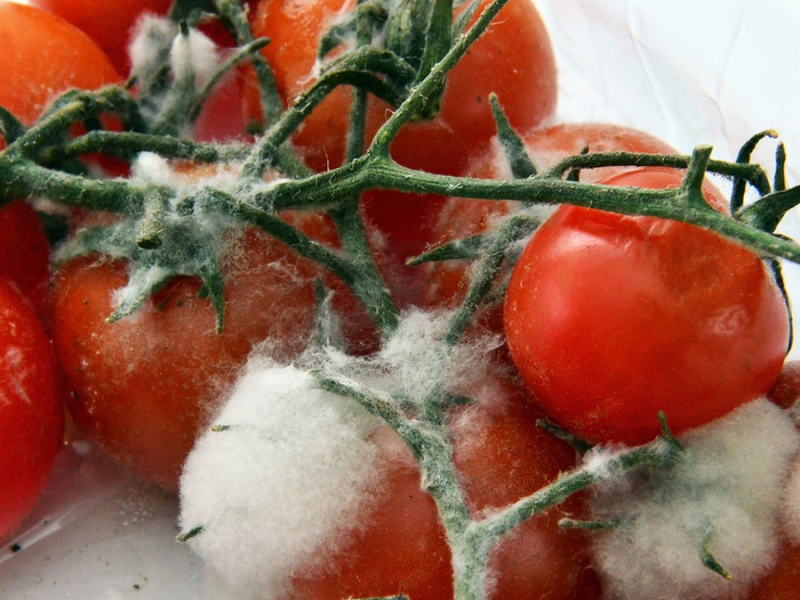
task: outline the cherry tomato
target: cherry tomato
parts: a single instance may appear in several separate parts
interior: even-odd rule
[[[49,265],[50,247],[41,221],[31,206],[22,200],[17,200],[0,207],[0,277],[12,281],[31,302],[39,314],[44,317],[47,313],[47,292],[49,277]]]
[[[779,374],[788,344],[788,317],[784,299],[761,260],[750,252],[702,228],[653,218],[623,216],[590,209],[563,206],[539,228],[524,250],[512,274],[505,302],[505,331],[513,360],[538,402],[553,419],[578,436],[594,442],[644,443],[659,434],[658,411],[663,411],[676,434],[708,422],[765,393]],[[664,188],[680,185],[680,174],[667,170],[644,169],[621,174],[606,181],[607,185]]]
[[[435,119],[408,124],[399,134],[391,148],[392,156],[403,165],[443,174],[457,174],[465,168],[468,157],[495,134],[495,127],[487,96],[495,91],[513,124],[521,130],[531,129],[553,114],[556,100],[556,75],[552,48],[544,26],[532,3],[525,0],[512,0],[502,10],[491,27],[450,74],[441,105],[441,111]],[[287,102],[292,101],[313,82],[316,52],[320,36],[343,11],[353,10],[355,2],[348,0],[260,0],[252,14],[253,33],[273,40],[262,50],[273,66],[279,90]],[[437,196],[424,197],[385,191],[372,191],[365,195],[364,215],[384,244],[375,244],[376,251],[386,253],[401,272],[405,257],[421,252],[430,240],[431,227],[443,200]],[[349,89],[339,88],[310,115],[293,139],[310,166],[318,172],[342,164],[348,120]],[[385,103],[372,98],[368,116],[367,137],[368,141],[392,111]],[[251,118],[258,115],[257,94],[249,88],[246,112]]]
[[[40,114],[47,104],[54,96],[71,88],[94,90],[104,85],[120,82],[121,78],[107,57],[85,34],[60,18],[33,7],[2,1],[0,5],[0,37],[4,44],[4,50],[0,55],[0,70],[3,74],[3,84],[0,88],[0,105],[10,111],[26,125],[30,125]]]
[[[794,360],[785,363],[777,379],[767,393],[767,398],[774,403],[783,408],[789,408],[795,405],[800,397],[800,361]]]
[[[93,0],[31,0],[31,4],[56,14],[84,32],[98,44],[111,60],[118,71],[127,74],[130,70],[130,61],[128,53],[128,45],[131,40],[132,29],[139,17],[146,12],[165,15],[172,4],[172,0],[97,1]]]
[[[769,573],[756,583],[746,596],[746,600],[790,600],[796,597],[800,586],[800,546],[792,544],[784,540],[777,562]]]
[[[0,362],[0,480],[4,481],[0,495],[0,539],[5,539],[15,530],[33,507],[43,488],[57,454],[63,442],[64,408],[56,399],[56,381],[55,364],[50,342],[33,308],[11,285],[0,279],[0,352],[3,358]]]
[[[631,152],[672,154],[676,152],[668,144],[644,132],[616,125],[597,123],[569,123],[530,131],[522,137],[527,152],[539,171],[548,169],[564,158],[581,153],[586,147],[591,152],[627,151]],[[520,206],[519,202],[466,199],[452,197],[447,199],[435,225],[433,237],[438,245],[486,232],[499,220]],[[463,300],[469,281],[469,261],[449,260],[426,264],[419,268],[426,283],[423,295],[423,307],[457,306]],[[511,179],[510,167],[499,145],[493,144],[472,159],[464,175],[482,179]],[[482,313],[480,326],[498,333],[502,332],[502,303],[497,303]],[[581,181],[591,183],[629,169],[628,167],[609,167],[600,169],[586,169],[581,174]]]
[[[128,269],[124,262],[85,256],[67,263],[57,271],[53,286],[53,341],[56,355],[74,395],[70,407],[78,425],[103,445],[108,452],[141,477],[174,491],[180,470],[198,432],[256,343],[268,343],[276,360],[289,360],[304,347],[311,333],[316,309],[314,280],[317,270],[266,234],[250,229],[230,241],[230,251],[224,258],[226,312],[224,330],[220,335],[215,332],[215,313],[209,299],[199,297],[200,281],[186,277],[174,279],[134,314],[111,324],[105,320],[114,312],[114,293],[127,283]]]
[[[450,554],[433,500],[420,487],[420,475],[414,459],[394,434],[385,430],[374,439],[392,460],[383,500],[325,568],[295,576],[290,598],[317,598],[321,600],[378,597],[401,594],[416,600],[444,600],[453,596]],[[471,390],[476,403],[460,409],[451,417],[450,428],[455,450],[455,460],[471,511],[476,515],[482,511],[503,507],[533,492],[554,480],[560,471],[570,468],[575,462],[575,453],[570,447],[536,427],[535,423],[540,414],[527,398],[527,392],[517,383],[491,374],[478,388]],[[580,533],[559,528],[557,523],[564,514],[555,509],[528,521],[501,543],[492,554],[489,566],[494,580],[489,598],[571,599],[586,564],[586,541]]]

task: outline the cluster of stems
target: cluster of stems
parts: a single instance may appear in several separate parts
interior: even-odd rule
[[[191,82],[175,80],[163,95],[162,113],[148,124],[141,113],[142,92],[136,101],[126,88],[115,86],[92,92],[71,92],[61,97],[35,125],[26,129],[8,112],[0,109],[0,128],[9,146],[0,153],[0,198],[45,197],[71,207],[114,212],[134,218],[140,229],[129,233],[143,253],[158,252],[170,234],[168,212],[179,190],[167,184],[120,179],[94,179],[81,172],[80,156],[99,152],[129,159],[144,151],[166,158],[241,166],[235,187],[205,187],[196,194],[205,209],[263,230],[339,277],[360,299],[385,341],[395,333],[401,316],[379,274],[358,209],[361,194],[374,188],[490,200],[517,200],[524,204],[572,204],[632,215],[647,215],[682,221],[712,230],[768,258],[800,262],[800,245],[774,232],[783,214],[800,202],[800,188],[785,189],[782,146],[773,183],[760,166],[748,162],[756,142],[773,132],[758,134],[745,145],[736,163],[712,160],[710,147],[699,147],[688,157],[628,153],[583,154],[567,158],[549,170],[537,173],[495,102],[499,135],[505,138],[516,179],[500,181],[438,175],[405,167],[394,161],[388,149],[403,125],[425,114],[443,89],[448,74],[508,0],[493,0],[472,25],[448,44],[423,54],[416,70],[395,56],[372,45],[375,28],[385,17],[378,1],[360,1],[355,18],[355,48],[329,64],[319,79],[288,108],[283,109],[269,65],[259,51],[265,42],[254,39],[239,1],[214,0],[215,13],[239,41],[241,49],[223,67],[224,71],[243,59],[251,60],[260,83],[269,128],[253,143],[200,143],[179,137],[173,124],[179,114],[196,115],[202,100],[212,89],[189,92]],[[394,429],[419,459],[423,485],[436,502],[454,557],[454,587],[457,600],[483,600],[489,551],[516,526],[598,481],[641,466],[667,467],[680,449],[667,434],[647,445],[621,453],[600,472],[584,467],[562,476],[558,481],[486,518],[473,517],[458,481],[447,433],[446,410],[440,398],[430,398],[427,409],[410,414],[398,408],[400,401],[390,401],[356,383],[318,372],[318,385],[362,404]],[[453,313],[443,344],[443,352],[456,346],[490,291],[513,243],[531,233],[535,221],[523,211],[505,221],[497,230],[439,249],[418,260],[483,257],[463,304]],[[290,138],[310,112],[338,86],[353,86],[346,160],[342,166],[320,173],[311,173],[292,150]],[[583,170],[616,165],[659,166],[686,170],[682,187],[667,190],[640,190],[582,183],[575,175]],[[280,218],[279,212],[291,209],[328,210],[340,234],[341,248],[335,249],[316,241]],[[700,188],[708,171],[733,179],[732,214],[723,214],[706,204]],[[367,147],[364,134],[368,97],[371,93],[397,106]],[[124,124],[123,131],[92,130],[75,138],[68,135],[74,124],[95,122],[103,114],[117,115]],[[452,23],[452,3],[436,1],[432,19],[445,15]],[[286,178],[268,185],[263,178],[266,170],[279,170]],[[745,206],[743,199],[748,185],[760,199]],[[137,83],[144,91],[159,84],[146,79]]]

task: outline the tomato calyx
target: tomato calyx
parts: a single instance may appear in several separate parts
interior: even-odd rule
[[[141,231],[147,236],[148,223],[128,217],[110,225],[86,229],[66,242],[56,254],[56,261],[62,263],[75,257],[96,254],[111,258],[124,259],[131,265],[128,283],[117,292],[117,302],[115,312],[108,316],[108,321],[113,322],[131,314],[140,308],[146,300],[177,276],[199,277],[202,284],[200,294],[210,299],[217,315],[217,330],[221,332],[224,322],[224,285],[219,257],[224,248],[223,239],[232,224],[175,215],[159,222],[159,244],[155,248],[152,244],[153,237],[136,236],[134,232]]]

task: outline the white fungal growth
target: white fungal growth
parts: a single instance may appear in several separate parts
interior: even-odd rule
[[[408,461],[409,451],[394,435],[390,444],[380,421],[351,399],[321,390],[309,370],[321,370],[331,378],[389,403],[401,401],[406,408],[429,393],[434,401],[456,382],[461,390],[480,383],[485,370],[472,367],[494,346],[494,338],[464,344],[465,354],[449,353],[442,340],[449,315],[414,312],[404,316],[396,334],[381,352],[366,358],[351,357],[333,348],[310,349],[292,366],[279,366],[263,357],[271,351],[268,344],[256,350],[215,422],[225,430],[203,434],[188,459],[181,482],[181,526],[185,532],[201,526],[203,532],[188,541],[218,579],[225,581],[226,597],[277,599],[289,591],[293,575],[323,568],[361,526],[368,526],[372,510],[383,501],[381,485],[399,461]]]
[[[779,541],[779,515],[786,478],[800,443],[792,420],[785,412],[764,399],[747,404],[725,417],[682,436],[681,441],[686,447],[678,464],[671,470],[653,473],[634,472],[617,482],[611,481],[600,487],[592,502],[592,518],[621,520],[623,524],[617,529],[598,534],[594,541],[595,565],[606,583],[608,596],[622,600],[688,600],[734,598],[744,596],[749,585],[773,565]],[[729,581],[704,566],[700,557],[704,545],[713,556],[731,575],[734,581]]]
[[[138,303],[143,293],[154,288],[157,284],[161,283],[172,274],[169,270],[156,266],[152,266],[140,271],[136,280],[131,279],[128,284],[114,291],[113,296],[113,307],[118,308]]]
[[[449,313],[435,313],[419,311],[413,311],[406,314],[397,331],[384,347],[373,363],[376,370],[394,374],[393,384],[401,389],[407,400],[421,406],[439,390],[449,387],[450,383],[468,380],[473,372],[480,371],[477,367],[484,362],[488,353],[500,344],[500,340],[490,336],[470,344],[461,344],[454,348],[442,343],[449,321]]]
[[[178,31],[176,24],[170,19],[145,13],[138,21],[135,30],[129,49],[132,66],[131,71],[132,75],[139,76],[152,72],[158,66],[162,49],[170,46]]]
[[[792,472],[786,491],[786,501],[784,513],[786,532],[794,544],[800,545],[800,456],[798,456],[793,463]]]
[[[164,184],[175,184],[175,175],[168,161],[160,155],[150,152],[141,152],[136,157],[131,166],[131,179],[149,183]]]
[[[436,403],[451,388],[474,390],[485,379],[485,369],[478,368],[497,341],[492,337],[473,340],[454,353],[443,341],[450,313],[412,312],[404,316],[395,334],[381,351],[369,357],[354,357],[330,347],[309,349],[293,366],[279,366],[264,357],[272,351],[268,343],[255,351],[215,423],[225,429],[204,434],[187,460],[181,483],[181,526],[185,532],[201,526],[204,530],[188,542],[227,589],[223,597],[277,599],[289,592],[292,576],[323,568],[361,526],[368,526],[372,510],[383,501],[381,485],[398,462],[409,461],[409,452],[403,443],[354,400],[321,390],[310,370],[320,370],[333,380],[405,410],[426,398]]]
[[[211,79],[221,62],[220,53],[215,43],[199,30],[191,28],[186,35],[176,35],[172,43],[170,54],[170,62],[173,74],[176,80],[181,80],[193,75],[197,89],[204,87]]]
[[[253,358],[215,422],[228,430],[205,433],[188,459],[181,482],[181,525],[186,531],[201,525],[204,531],[188,543],[229,587],[233,598],[278,598],[285,592],[291,576],[300,570],[322,568],[331,554],[369,514],[369,503],[379,501],[383,465],[376,446],[368,440],[378,421],[352,402],[317,388],[311,375],[293,366],[282,367]]]

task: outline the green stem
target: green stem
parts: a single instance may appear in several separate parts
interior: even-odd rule
[[[343,252],[352,258],[353,262],[357,267],[357,277],[354,283],[353,290],[366,309],[370,311],[370,304],[375,303],[382,307],[381,312],[380,328],[385,339],[390,337],[399,323],[399,313],[379,272],[375,258],[371,250],[367,234],[359,208],[360,204],[360,194],[354,194],[330,212],[339,233]],[[350,123],[346,143],[346,163],[351,163],[364,154],[368,104],[367,91],[356,87],[353,91],[350,112]],[[356,33],[357,48],[366,47],[372,42],[374,21],[368,4],[360,1],[357,12]]]
[[[274,123],[278,121],[283,111],[283,102],[279,94],[274,74],[269,63],[261,52],[249,55],[258,80],[262,104],[267,123]],[[233,35],[239,44],[246,45],[252,44],[255,40],[251,31],[247,16],[242,7],[242,3],[236,0],[215,0],[215,5],[222,21]]]
[[[680,452],[676,447],[660,438],[651,443],[628,450],[606,461],[601,468],[590,465],[579,468],[561,476],[557,481],[524,498],[479,522],[478,526],[489,539],[498,540],[527,520],[566,500],[574,494],[594,484],[614,478],[632,469],[641,467],[660,468],[667,468],[674,463],[676,455]]]
[[[191,109],[189,121],[194,122],[202,109],[205,101],[210,97],[214,90],[224,77],[228,75],[231,70],[246,59],[257,53],[270,42],[262,38],[249,43],[240,48],[217,69],[210,79],[199,93]]]
[[[241,178],[260,179],[278,149],[297,129],[308,116],[336,87],[345,85],[367,89],[375,95],[392,103],[400,101],[392,88],[367,71],[341,70],[328,73],[297,98],[293,106],[286,110],[278,121],[256,144],[241,173]]]
[[[450,320],[448,331],[445,341],[450,347],[456,345],[473,320],[475,314],[481,302],[490,290],[492,283],[496,277],[512,243],[528,234],[532,231],[535,220],[528,215],[521,215],[509,218],[494,235],[482,258],[478,274],[471,282],[464,299]]]
[[[182,159],[205,163],[228,162],[245,159],[250,149],[249,145],[236,143],[232,144],[201,143],[173,137],[130,132],[92,131],[61,146],[55,146],[46,150],[41,156],[43,164],[55,164],[63,160],[98,152],[115,152],[129,158],[141,152],[152,152],[168,158]]]
[[[72,207],[126,214],[141,214],[143,210],[143,199],[151,187],[159,187],[162,194],[169,195],[173,192],[169,186],[155,186],[155,184],[138,184],[123,180],[96,180],[44,168],[13,154],[0,153],[0,197],[25,197],[36,196],[56,199],[61,202]]]
[[[390,144],[402,127],[417,115],[423,113],[428,100],[436,96],[437,91],[444,87],[448,72],[453,69],[461,58],[465,55],[469,48],[483,33],[508,0],[493,0],[484,10],[473,25],[464,34],[460,35],[452,47],[438,63],[432,67],[430,72],[411,92],[408,97],[382,126],[376,134],[372,144],[372,150],[377,154],[388,156]]]
[[[688,168],[692,156],[680,155],[643,154],[627,152],[614,152],[612,153],[588,153],[567,157],[542,174],[546,177],[561,178],[569,171],[575,169],[588,169],[618,166],[653,167],[661,167],[675,169],[683,169]],[[770,191],[770,184],[766,174],[759,165],[734,163],[716,160],[708,160],[708,171],[729,177],[737,177],[750,184],[758,190],[761,195],[767,195]]]

